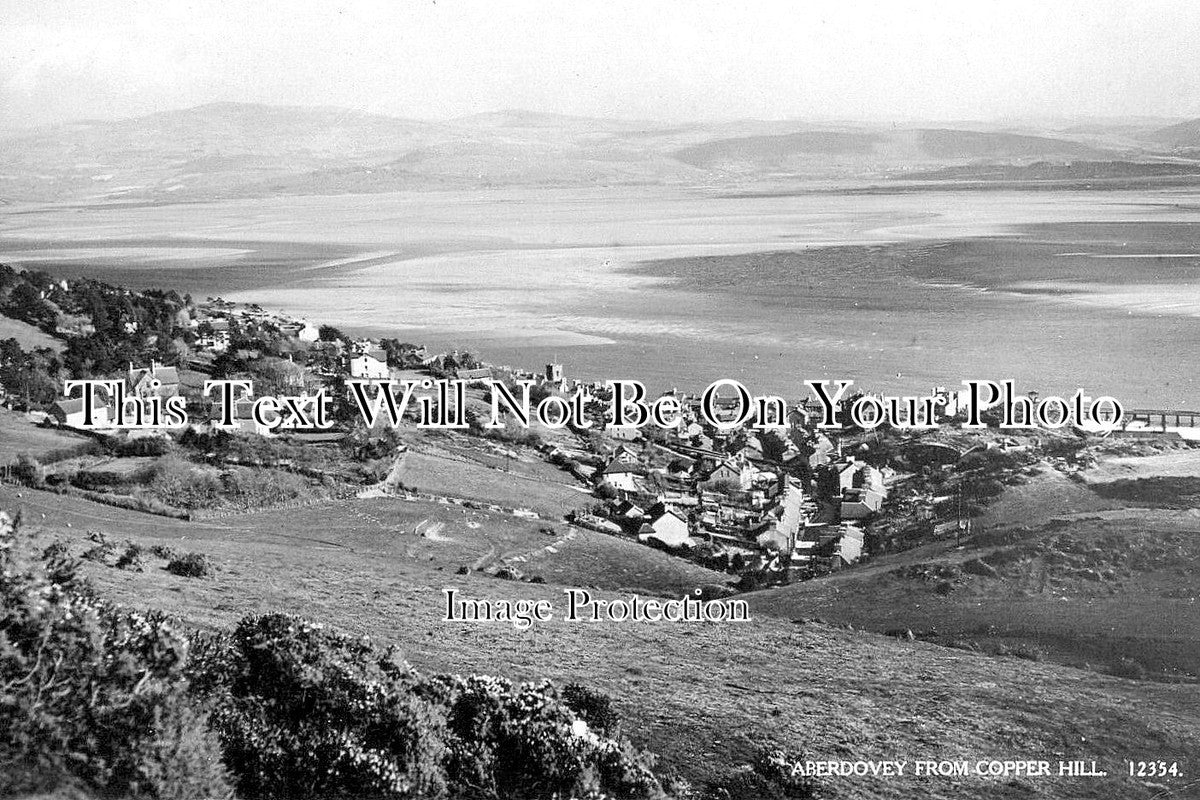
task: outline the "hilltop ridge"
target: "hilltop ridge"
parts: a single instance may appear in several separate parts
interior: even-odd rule
[[[504,185],[578,186],[652,184],[745,186],[747,182],[846,179],[890,182],[912,171],[986,165],[1021,166],[1036,162],[1106,161],[1134,163],[1176,161],[1195,143],[1195,121],[1159,128],[1147,122],[1050,129],[975,124],[931,126],[748,120],[685,124],[587,118],[510,109],[433,122],[332,107],[280,106],[240,102],[218,102],[113,121],[80,121],[8,135],[0,159],[0,200],[149,200],[159,201],[306,194],[329,194]]]

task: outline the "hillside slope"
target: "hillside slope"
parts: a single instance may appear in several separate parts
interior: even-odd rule
[[[1147,138],[1155,142],[1172,148],[1181,149],[1200,148],[1200,119],[1192,119],[1162,128],[1156,131]]]
[[[765,613],[795,618],[818,618],[880,632],[910,632],[919,639],[992,653],[1053,661],[1093,671],[1193,682],[1200,679],[1200,491],[1200,451],[1181,443],[1115,441],[1096,445],[1088,452],[1089,468],[1068,475],[1043,463],[1034,478],[1010,487],[975,520],[975,535],[958,546],[949,539],[902,553],[886,555],[843,573],[753,595],[752,606]]]
[[[491,518],[475,518],[478,528],[452,522],[462,509],[416,506],[407,511],[387,500],[221,518],[207,523],[183,523],[102,507],[80,500],[0,486],[0,506],[22,509],[37,542],[66,541],[75,553],[90,546],[87,529],[110,531],[110,537],[207,553],[217,566],[214,578],[188,579],[166,573],[155,558],[140,573],[93,562],[89,571],[103,593],[137,608],[159,607],[201,626],[229,626],[246,612],[288,611],[401,647],[406,658],[424,670],[503,674],[514,678],[585,682],[613,695],[634,739],[661,754],[666,764],[697,782],[771,741],[813,758],[937,759],[1094,758],[1111,772],[1107,778],[823,778],[821,796],[839,798],[977,797],[1154,798],[1162,784],[1123,777],[1125,758],[1148,757],[1185,760],[1200,749],[1200,699],[1190,686],[1130,682],[1055,666],[1005,659],[759,614],[742,624],[667,624],[567,623],[560,617],[522,632],[506,624],[446,624],[442,589],[451,585],[471,597],[546,599],[562,609],[562,586],[504,581],[450,569],[467,554],[526,535]],[[409,520],[445,513],[437,538],[418,535]],[[593,574],[557,574],[553,579],[588,586]]]

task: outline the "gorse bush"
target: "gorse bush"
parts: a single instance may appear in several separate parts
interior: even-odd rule
[[[192,578],[201,578],[210,576],[214,570],[211,560],[206,555],[194,552],[172,557],[167,563],[166,570],[178,576]]]
[[[570,710],[548,683],[514,685],[507,680],[484,676],[462,677],[452,676],[433,679],[446,691],[442,702],[448,707],[448,773],[455,797],[553,798],[600,794],[618,797],[648,797],[662,795],[649,755],[636,752],[627,741],[600,736]]]
[[[263,507],[311,496],[314,490],[309,481],[298,475],[275,469],[254,469],[239,467],[225,471],[221,476],[222,494],[228,501],[240,507],[253,508]]]
[[[95,598],[64,547],[52,545],[39,555],[19,534],[17,525],[0,513],[0,766],[0,795],[52,787],[56,780],[70,777],[107,792],[156,797],[218,797],[227,793],[217,740],[208,729],[203,713],[193,709],[184,672],[188,643],[161,616],[123,612]]]
[[[439,745],[444,718],[432,704],[415,694],[416,674],[361,641],[325,631],[319,626],[285,616],[247,617],[227,640],[210,640],[198,650],[193,670],[202,673],[196,682],[197,690],[217,698],[219,711],[214,718],[240,793],[248,797],[300,798],[343,793],[365,794],[375,797],[435,797],[445,790]]]
[[[32,488],[40,488],[45,485],[45,471],[39,461],[26,453],[19,453],[16,464],[11,467],[10,472],[11,477],[18,482]]]
[[[139,544],[128,541],[125,544],[125,548],[118,557],[114,565],[118,569],[126,569],[136,571],[142,571],[144,550]]]
[[[611,698],[607,695],[577,683],[572,683],[565,686],[562,691],[562,697],[565,704],[598,733],[605,735],[615,735],[619,729],[619,716],[613,706]]]
[[[781,749],[763,746],[757,751],[750,763],[727,771],[719,780],[709,783],[700,795],[701,800],[811,800],[817,787],[811,779],[796,773],[792,766],[802,760]]]
[[[219,477],[210,470],[198,468],[179,458],[169,457],[160,460],[153,465],[151,473],[147,478],[146,483],[150,491],[157,499],[176,507],[186,509],[195,509],[206,508],[217,505],[221,498],[222,485]]]
[[[563,702],[550,684],[514,684],[500,678],[447,676],[423,677],[388,652],[294,617],[273,615],[246,618],[230,637],[198,641],[193,666],[197,691],[218,701],[214,717],[239,793],[249,798],[316,797],[347,793],[394,798],[561,798],[602,792],[614,797],[655,797],[663,795],[648,758],[623,741],[599,736]]]

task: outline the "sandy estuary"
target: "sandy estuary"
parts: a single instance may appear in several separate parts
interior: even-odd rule
[[[351,329],[420,341],[434,348],[466,346],[494,362],[534,366],[555,358],[575,377],[640,379],[655,387],[701,388],[719,377],[738,378],[753,390],[801,396],[803,377],[849,378],[868,390],[916,394],[971,378],[1017,381],[1020,388],[1113,395],[1132,405],[1200,407],[1200,386],[1188,366],[1200,350],[1200,203],[1194,190],[1122,191],[930,191],[730,197],[699,190],[630,187],[605,189],[521,189],[297,197],[198,203],[11,206],[0,219],[0,260],[69,276],[88,275],[133,286],[158,286],[255,302]]]

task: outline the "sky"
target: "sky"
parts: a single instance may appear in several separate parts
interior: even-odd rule
[[[923,2],[657,2],[390,0],[385,2],[53,0],[0,0],[0,128],[18,128],[83,118],[119,118],[219,101],[338,106],[402,117],[440,119],[515,108],[573,115],[673,121],[713,121],[739,118],[889,121],[1058,119],[1125,116],[1200,117],[1200,4],[1191,0],[1038,0]]]

